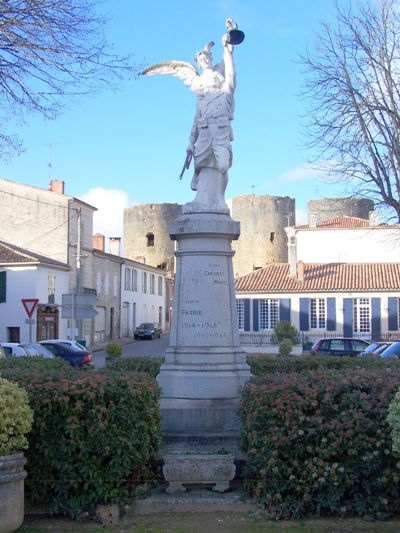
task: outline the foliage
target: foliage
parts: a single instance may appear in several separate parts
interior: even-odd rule
[[[12,454],[23,450],[28,447],[28,442],[26,435],[31,429],[33,418],[33,412],[29,405],[27,392],[17,385],[5,379],[0,378],[0,456]]]
[[[135,74],[139,69],[131,64],[131,58],[116,55],[107,41],[104,29],[108,20],[101,12],[101,0],[43,0],[31,2],[21,2],[17,0],[10,0],[0,3],[0,52],[1,58],[0,89],[0,100],[2,111],[2,126],[11,118],[16,118],[24,122],[29,113],[40,113],[46,118],[53,119],[62,111],[66,101],[75,98],[78,102],[85,96],[90,96],[104,88],[115,88],[116,82],[126,75]],[[20,152],[21,148],[19,140],[3,131],[0,134],[0,158],[8,159],[12,151]]]
[[[109,342],[106,346],[105,351],[108,357],[118,357],[122,355],[122,347],[121,343]]]
[[[291,340],[292,344],[295,345],[300,344],[300,334],[298,330],[287,321],[279,321],[274,328],[274,332],[271,338],[271,344],[280,344],[282,340],[287,339]]]
[[[389,409],[387,420],[389,424],[392,429],[391,435],[392,439],[392,449],[395,455],[400,456],[400,390],[399,390],[390,404]]]
[[[159,374],[160,368],[164,361],[163,357],[154,358],[145,356],[137,356],[133,357],[127,357],[116,361],[110,366],[106,365],[106,366],[98,370],[98,373],[105,374],[109,376],[114,375],[124,375],[133,372],[143,372],[148,374],[154,378]]]
[[[279,342],[279,355],[288,356],[289,356],[293,348],[293,345],[291,340],[287,338],[286,338]]]
[[[60,369],[49,374],[45,372],[27,373],[15,372],[14,379],[27,389],[34,412],[34,422],[29,438],[26,491],[32,502],[50,502],[52,512],[62,512],[80,518],[84,512],[90,512],[99,504],[125,503],[137,494],[143,484],[152,477],[152,462],[157,455],[162,439],[159,407],[160,389],[153,379],[145,374],[101,375],[95,372],[68,371],[64,375]]]
[[[384,518],[400,509],[400,475],[398,462],[391,452],[390,428],[386,419],[389,405],[400,384],[400,364],[383,360],[385,364],[374,364],[371,359],[365,363],[336,369],[323,368],[298,372],[270,374],[251,380],[243,390],[241,411],[242,427],[242,449],[248,455],[245,471],[245,486],[266,508],[271,515],[277,518],[327,514],[354,515]]]
[[[334,2],[335,9],[333,21],[323,21],[315,35],[315,43],[300,60],[305,68],[305,79],[302,96],[308,105],[304,123],[305,144],[308,151],[316,155],[311,162],[327,179],[348,185],[354,195],[372,199],[382,212],[385,207],[392,215],[394,210],[397,223],[400,219],[400,139],[399,63],[400,51],[400,2],[396,0],[367,0],[363,2],[347,3]]]
[[[46,373],[46,375],[50,377],[54,375],[63,375],[70,374],[74,375],[78,370],[77,368],[73,367],[66,361],[61,358],[57,357],[50,359],[39,357],[8,357],[10,358],[0,359],[0,374],[4,377],[12,381],[18,381],[18,377],[22,377],[32,373]]]

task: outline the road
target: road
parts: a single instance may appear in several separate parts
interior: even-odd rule
[[[122,345],[123,350],[122,357],[127,357],[144,356],[155,357],[164,356],[166,350],[169,346],[169,334],[164,334],[160,339],[148,340],[142,340],[132,341],[131,343]],[[105,350],[103,350],[94,352],[92,357],[95,368],[102,368],[105,364],[105,356],[106,358]]]

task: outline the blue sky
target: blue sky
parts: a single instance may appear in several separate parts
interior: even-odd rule
[[[221,39],[224,32],[226,16],[234,18],[246,36],[244,42],[234,48],[237,73],[236,110],[234,123],[233,161],[226,197],[230,198],[246,194],[285,196],[296,198],[297,223],[306,221],[307,202],[312,199],[339,196],[343,191],[318,179],[306,166],[306,153],[301,149],[300,121],[303,105],[297,96],[301,88],[302,76],[299,56],[311,44],[313,30],[318,30],[318,22],[331,16],[333,11],[332,0],[283,0],[279,3],[268,0],[204,0],[200,2],[153,0],[138,3],[131,0],[105,0],[104,5],[112,17],[107,32],[108,39],[120,54],[134,53],[135,62],[147,66],[161,61],[176,59],[193,62],[194,54],[212,40],[216,43],[213,49],[214,63],[219,62],[222,52]],[[46,122],[39,116],[28,117],[26,126],[11,126],[9,131],[17,133],[23,140],[26,152],[8,164],[0,162],[0,177],[47,189],[50,179],[64,180],[66,194],[79,198],[97,207],[95,230],[109,236],[122,236],[122,208],[137,204],[158,203],[185,203],[193,200],[194,194],[190,189],[191,169],[179,180],[195,109],[195,95],[175,77],[158,75],[122,83],[117,92],[104,92],[94,98],[72,105],[57,120]]]

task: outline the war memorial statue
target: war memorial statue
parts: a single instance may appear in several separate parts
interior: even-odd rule
[[[216,44],[212,41],[196,54],[194,60],[202,71],[201,75],[197,68],[188,62],[178,61],[168,61],[151,66],[141,73],[145,75],[164,74],[171,74],[183,80],[197,96],[196,110],[192,128],[190,134],[185,163],[180,178],[189,166],[193,155],[194,161],[194,174],[191,183],[192,190],[197,191],[195,199],[183,206],[183,213],[218,213],[229,214],[229,209],[225,201],[225,193],[228,181],[228,171],[232,164],[232,153],[231,142],[233,138],[231,123],[234,118],[234,94],[236,86],[236,73],[233,55],[234,45],[243,41],[244,33],[237,29],[237,24],[231,19],[227,19],[226,24],[227,32],[222,36],[223,58],[221,62],[213,66],[211,48]]]

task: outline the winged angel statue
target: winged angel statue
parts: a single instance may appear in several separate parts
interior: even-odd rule
[[[185,164],[188,169],[191,158],[194,157],[194,173],[191,183],[192,190],[197,191],[195,199],[183,206],[183,213],[200,213],[204,212],[229,214],[229,209],[225,201],[225,192],[228,181],[228,171],[232,164],[232,155],[231,142],[233,138],[231,123],[234,117],[234,94],[236,83],[236,75],[233,57],[233,45],[229,43],[229,32],[222,37],[223,53],[223,60],[213,67],[211,49],[215,43],[211,41],[200,51],[196,55],[194,60],[202,71],[201,75],[196,67],[189,63],[181,61],[168,61],[156,64],[145,69],[142,74],[146,75],[163,74],[171,74],[181,79],[197,96],[196,111],[192,128],[190,133]],[[228,24],[238,26],[231,19],[227,19],[227,30]]]

